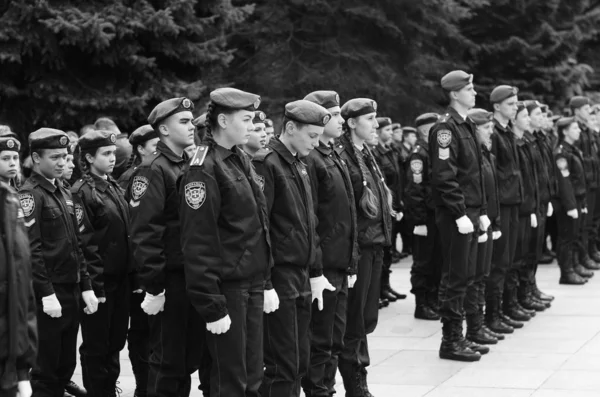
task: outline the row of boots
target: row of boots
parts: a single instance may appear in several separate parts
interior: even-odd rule
[[[568,252],[559,252],[558,262],[560,269],[560,275],[559,284],[574,285],[584,285],[594,274],[593,270],[600,270],[600,265],[588,255],[582,255],[578,252],[574,250],[564,250]]]

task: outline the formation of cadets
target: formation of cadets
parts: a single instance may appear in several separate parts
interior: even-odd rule
[[[450,102],[445,114],[426,113],[417,118],[413,129],[378,116],[376,100],[359,97],[342,102],[335,91],[317,91],[286,105],[280,133],[259,109],[260,96],[228,87],[212,91],[206,113],[194,119],[194,104],[187,98],[171,98],[154,107],[145,124],[128,136],[133,151],[128,161],[123,156],[125,138],[110,119],[101,119],[73,144],[68,133],[45,127],[29,134],[31,175],[16,190],[9,186],[19,179],[21,143],[11,131],[0,137],[0,188],[2,237],[0,241],[0,396],[85,396],[86,391],[71,381],[76,364],[77,337],[80,326],[84,343],[78,348],[87,396],[114,396],[119,392],[120,354],[127,342],[136,383],[135,396],[189,396],[192,374],[198,371],[204,396],[298,396],[302,388],[307,396],[333,396],[336,374],[340,370],[347,397],[371,396],[366,375],[370,360],[367,336],[376,329],[379,308],[405,296],[390,287],[390,265],[399,259],[395,240],[400,232],[405,248],[412,250],[411,291],[416,297],[415,318],[442,321],[441,359],[477,361],[502,339],[551,306],[552,297],[540,291],[536,282],[537,265],[553,260],[546,241],[549,234],[560,269],[560,284],[584,284],[600,266],[598,246],[600,219],[600,124],[587,97],[571,98],[572,117],[553,116],[546,106],[534,100],[519,101],[517,88],[500,84],[490,95],[493,111],[476,108],[473,75],[454,70],[440,80]]]

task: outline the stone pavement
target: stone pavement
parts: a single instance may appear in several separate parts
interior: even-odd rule
[[[438,350],[441,338],[441,323],[413,319],[414,299],[411,294],[405,301],[397,301],[381,311],[378,329],[368,338],[373,360],[369,373],[370,391],[377,397],[454,397],[599,397],[600,391],[600,274],[584,286],[562,286],[558,285],[559,271],[555,263],[551,265],[540,265],[538,272],[538,284],[543,291],[556,297],[551,308],[539,314],[522,328],[492,348],[478,363],[461,363],[438,359]],[[410,257],[393,266],[392,283],[395,289],[405,293],[410,290],[409,279]],[[132,396],[135,387],[127,352],[121,352],[122,372],[119,385],[123,392],[122,396]],[[191,396],[201,396],[196,376]],[[338,396],[344,396],[342,381],[338,379]],[[78,366],[74,380],[81,384],[81,370]]]

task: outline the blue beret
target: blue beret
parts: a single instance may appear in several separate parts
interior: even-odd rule
[[[363,115],[372,113],[376,113],[377,109],[377,102],[371,99],[365,98],[355,98],[350,100],[343,105],[341,109],[341,114],[344,119],[353,118],[359,117]]]
[[[93,130],[82,135],[79,139],[78,144],[82,151],[85,150],[94,149],[107,146],[115,145],[117,141],[116,134],[112,132],[104,130]]]
[[[455,70],[443,76],[441,80],[441,85],[443,89],[450,92],[453,91],[458,91],[465,87],[473,81],[473,75],[460,70]]]
[[[340,98],[338,93],[334,91],[314,91],[306,96],[304,99],[320,105],[326,109],[329,109],[335,107],[340,106]]]
[[[68,148],[69,144],[69,140],[68,135],[64,132],[60,130],[49,128],[41,128],[31,133],[28,138],[30,147],[32,151],[39,149],[55,149]]]
[[[376,119],[379,126],[379,129],[392,125],[392,121],[390,118],[386,117],[377,117]]]
[[[0,138],[0,151],[13,151],[17,152],[20,151],[20,142],[16,139],[12,137],[3,136],[1,137]]]
[[[423,125],[430,124],[437,122],[439,118],[439,114],[435,113],[424,113],[426,114],[422,114],[415,119],[415,123],[416,127],[419,127]]]
[[[257,110],[259,111],[255,111],[255,115],[253,121],[253,123],[265,123],[266,126],[265,119],[266,121],[266,115],[264,112]]]
[[[151,125],[147,124],[140,127],[133,131],[129,138],[129,143],[134,147],[143,144],[148,141],[154,138],[158,138],[159,136],[155,129]]]
[[[260,96],[233,88],[228,87],[224,88],[220,88],[215,90],[210,93],[210,98],[212,102],[222,107],[237,110],[247,110],[254,111],[260,106],[261,100]]]
[[[480,125],[485,124],[492,121],[493,119],[493,113],[481,108],[475,108],[468,111],[468,116],[476,125]]]
[[[586,105],[590,105],[591,103],[589,99],[589,98],[582,96],[575,96],[570,99],[569,103],[569,107],[574,110],[574,109],[578,109]]]
[[[576,121],[575,117],[560,117],[556,122],[557,129],[558,128],[563,128],[568,126],[575,122],[577,122]]]
[[[285,105],[285,117],[291,120],[304,124],[314,125],[323,127],[328,123],[331,118],[331,114],[322,106],[306,100],[298,100]]]
[[[517,95],[519,91],[517,87],[513,87],[508,85],[502,85],[495,87],[492,91],[490,95],[490,102],[493,104],[500,103],[509,98]]]
[[[194,105],[192,101],[187,98],[181,97],[179,98],[174,98],[164,101],[160,103],[153,109],[148,118],[148,123],[154,127],[156,127],[160,122],[177,113],[187,111],[191,111],[194,109]]]

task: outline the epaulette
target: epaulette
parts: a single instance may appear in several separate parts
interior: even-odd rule
[[[146,166],[150,166],[154,161],[155,160],[159,157],[160,153],[157,151],[155,151],[143,159],[143,160],[139,165],[138,167]]]
[[[193,166],[202,166],[204,162],[209,149],[207,145],[199,145],[196,149],[196,150],[190,162],[190,167]]]
[[[263,162],[267,156],[273,153],[273,151],[271,148],[267,147],[262,149],[261,149],[254,155],[253,160],[254,161],[256,161]]]
[[[562,153],[563,149],[562,143],[561,145],[558,145],[557,149],[556,147],[556,153]]]
[[[413,153],[418,153],[421,148],[421,146],[420,145],[416,145],[412,152]]]
[[[447,113],[445,114],[439,118],[438,123],[442,123],[446,122],[450,119],[450,115],[451,114]]]
[[[80,192],[79,191],[85,182],[82,178],[80,178],[73,184],[72,189],[73,191],[78,192]]]

